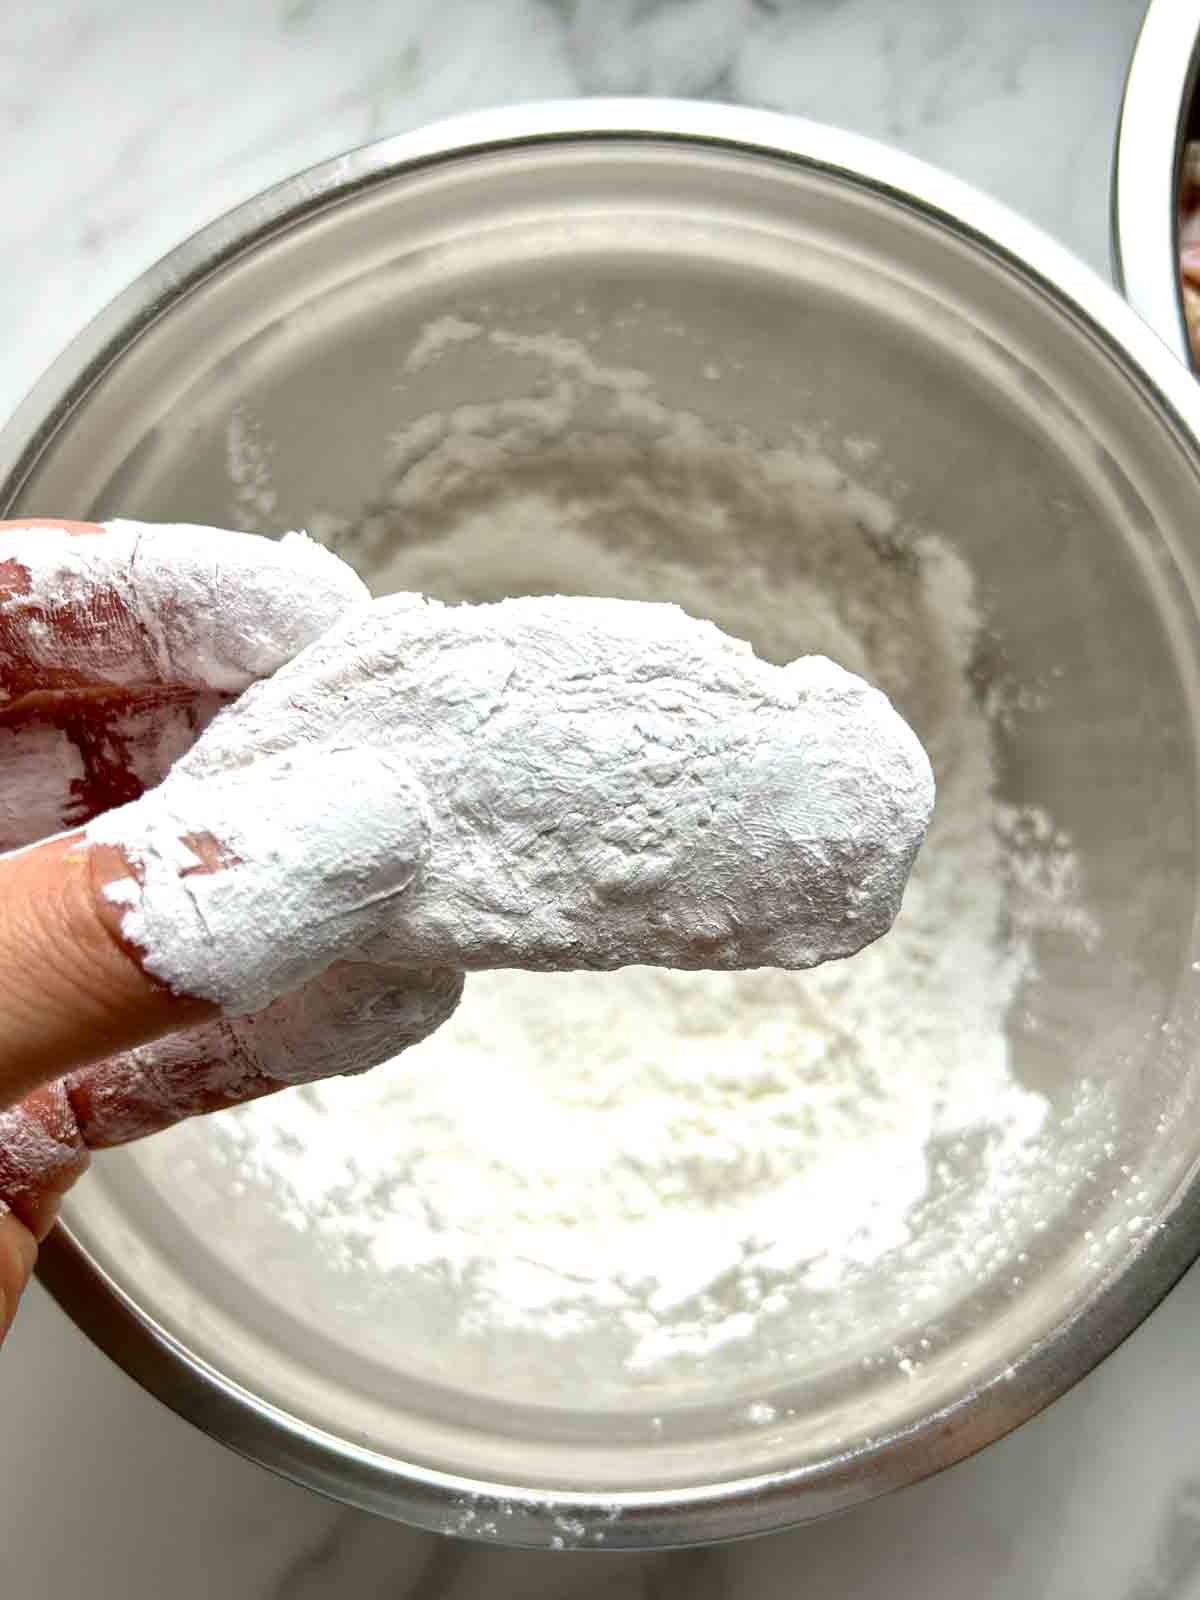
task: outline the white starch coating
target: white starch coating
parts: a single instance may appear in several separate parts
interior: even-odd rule
[[[969,571],[944,543],[901,527],[893,511],[805,444],[769,449],[664,409],[641,374],[595,369],[584,346],[556,336],[532,341],[459,320],[422,338],[413,367],[453,357],[474,339],[526,357],[541,383],[538,395],[424,418],[399,436],[387,495],[369,516],[312,523],[380,593],[403,587],[466,600],[530,591],[672,600],[752,643],[768,661],[820,652],[883,688],[929,750],[938,783],[938,805],[893,932],[856,957],[809,972],[477,974],[452,1022],[399,1061],[357,1080],[320,1083],[216,1120],[203,1138],[274,1221],[263,1225],[263,1252],[293,1229],[381,1325],[374,1348],[401,1365],[416,1361],[542,1393],[556,1373],[620,1393],[633,1381],[712,1382],[879,1349],[870,1319],[923,1326],[970,1281],[986,1281],[1020,1231],[1047,1103],[1013,1078],[1005,1021],[1029,961],[1030,919],[1012,921],[1012,849],[997,829],[993,728],[969,680],[979,620]]]
[[[136,873],[107,887],[147,968],[178,991],[219,1002],[228,1015],[251,1014],[342,960],[452,969],[607,970],[638,961],[680,968],[806,967],[856,951],[890,927],[934,801],[929,760],[881,693],[820,656],[779,667],[674,606],[561,596],[452,607],[406,592],[348,611],[321,638],[221,712],[154,790],[90,823],[86,838],[119,845]]]

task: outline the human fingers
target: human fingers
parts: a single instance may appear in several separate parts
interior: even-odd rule
[[[57,837],[0,858],[0,1108],[72,1069],[215,1015],[215,1006],[174,992],[144,971],[136,952],[120,935],[114,909],[104,897],[104,883],[127,873],[124,861],[113,853],[84,848],[78,834]]]
[[[140,1045],[84,1068],[0,1113],[0,1203],[6,1202],[40,1238],[53,1221],[61,1196],[87,1166],[90,1152],[148,1136],[185,1119],[237,1105],[295,1085],[335,1075],[362,1071],[392,1058],[430,1034],[451,1015],[462,992],[462,974],[444,970],[416,971],[342,963],[253,1017],[222,1018]]]
[[[0,524],[0,704],[13,705],[24,695],[63,689],[128,689],[168,683],[235,694],[277,669],[368,594],[351,569],[319,545],[294,532],[279,540],[214,528],[122,522],[60,525],[44,521]]]
[[[29,1281],[37,1256],[37,1244],[31,1231],[13,1213],[0,1210],[0,1345],[2,1345],[12,1323],[19,1299]]]
[[[256,1015],[225,1018],[210,1003],[178,994],[143,970],[137,949],[123,940],[116,925],[119,910],[104,898],[105,883],[129,870],[119,855],[104,849],[85,849],[76,835],[56,838],[0,859],[0,1199],[41,1239],[53,1224],[61,1197],[87,1167],[91,1150],[139,1138],[182,1120],[332,1074],[365,1070],[415,1044],[448,1018],[460,998],[463,977],[456,971],[340,964]]]
[[[257,678],[269,674],[366,597],[366,589],[349,568],[300,534],[277,540],[207,528],[29,521],[0,524],[0,851],[79,825],[155,786],[222,706]]]
[[[338,963],[300,989],[251,1016],[222,1018],[139,1047],[70,1075],[66,1086],[81,1142],[93,1150],[129,1142],[192,1117],[246,1102],[285,1087],[368,1070],[420,1042],[449,1018],[462,995],[463,974],[449,969],[405,969],[358,963]]]

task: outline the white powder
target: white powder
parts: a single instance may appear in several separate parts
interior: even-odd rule
[[[41,689],[79,685],[127,689],[167,683],[235,694],[275,670],[366,597],[360,581],[322,547],[300,533],[273,542],[208,527],[112,521],[100,536],[41,526],[7,540],[3,595],[5,676],[18,682],[16,693],[0,685],[0,705],[27,693],[30,679]]]
[[[449,345],[474,340],[484,331],[479,323],[448,315],[428,323],[405,359],[404,368],[407,373],[416,373],[442,354]]]
[[[857,950],[890,927],[934,801],[929,761],[881,693],[819,656],[778,667],[675,607],[618,600],[551,598],[454,607],[402,594],[350,612],[312,646],[221,713],[154,791],[90,824],[87,838],[120,845],[138,873],[106,891],[126,908],[121,927],[151,971],[179,991],[218,1001],[234,1015],[256,1010],[342,959],[454,968],[609,969],[639,961],[680,968],[806,967]]]
[[[256,518],[271,518],[276,508],[278,497],[273,484],[270,457],[261,441],[259,427],[244,406],[237,406],[231,414],[226,427],[226,467],[236,503],[236,511],[233,520],[239,528]]]
[[[0,570],[0,705],[5,715],[0,734],[0,851],[73,827],[160,779],[229,696],[276,669],[368,596],[359,579],[321,547],[299,534],[271,541],[207,528],[114,522],[101,535],[43,526],[8,534]]]
[[[780,1341],[788,1359],[840,1349],[860,1333],[858,1288],[876,1271],[891,1314],[936,1315],[941,1291],[992,1271],[1017,1232],[1047,1103],[1013,1079],[1005,1022],[1027,962],[1034,914],[1014,918],[1012,859],[1022,846],[997,830],[992,726],[969,681],[978,622],[969,571],[942,542],[901,526],[890,509],[805,445],[769,450],[664,410],[639,374],[598,381],[582,348],[553,340],[525,347],[551,376],[550,394],[423,419],[399,437],[390,499],[364,519],[325,518],[323,529],[379,593],[401,585],[472,600],[527,589],[677,600],[779,661],[817,651],[883,687],[923,740],[938,778],[938,806],[893,932],[853,959],[808,972],[477,974],[455,1018],[402,1060],[355,1081],[314,1085],[217,1120],[207,1132],[245,1187],[342,1274],[396,1294],[454,1370],[473,1348],[515,1373],[507,1353],[533,1340],[578,1347],[591,1378],[696,1368],[711,1383],[726,1355]],[[595,1354],[596,1330],[614,1342],[617,1366]]]

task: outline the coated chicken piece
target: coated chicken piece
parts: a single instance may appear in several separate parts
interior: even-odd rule
[[[124,908],[122,930],[161,980],[237,1014],[262,1007],[341,959],[443,968],[607,969],[634,963],[690,968],[805,967],[853,953],[890,927],[933,806],[933,775],[919,742],[881,693],[821,657],[778,667],[675,606],[595,599],[533,598],[453,607],[402,594],[350,611],[315,643],[222,712],[154,792],[93,822],[87,840],[118,847],[134,870],[108,892]]]

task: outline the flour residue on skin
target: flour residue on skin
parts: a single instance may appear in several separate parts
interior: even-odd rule
[[[100,533],[41,526],[7,535],[0,581],[0,849],[11,849],[87,821],[99,811],[121,805],[157,783],[229,698],[277,668],[368,596],[359,579],[325,549],[298,534],[276,541],[208,528],[111,522]]]
[[[105,524],[102,536],[43,526],[13,535],[5,545],[6,567],[17,575],[0,597],[0,705],[10,705],[30,690],[76,686],[119,688],[171,684],[235,694],[284,663],[367,595],[355,575],[302,533],[271,541],[215,528],[118,520]]]
[[[0,1192],[14,1203],[31,1193],[62,1192],[87,1165],[88,1157],[79,1134],[66,1083],[61,1080],[38,1089],[16,1105],[0,1108]]]
[[[980,623],[970,571],[945,541],[915,528],[809,443],[767,445],[664,407],[645,375],[599,368],[584,345],[493,330],[476,338],[528,361],[541,391],[419,418],[396,435],[387,495],[361,516],[315,518],[311,527],[353,562],[377,594],[402,587],[470,601],[528,591],[671,600],[752,644],[767,661],[821,653],[883,688],[923,741],[938,777],[938,806],[892,933],[851,960],[807,972],[683,973],[636,967],[615,974],[478,974],[453,1021],[401,1061],[354,1082],[319,1084],[221,1119],[209,1132],[214,1154],[287,1230],[365,1296],[404,1347],[419,1333],[448,1371],[539,1369],[537,1350],[579,1351],[579,1369],[600,1388],[675,1371],[714,1382],[777,1347],[787,1362],[826,1362],[869,1330],[873,1297],[885,1296],[890,1316],[934,1317],[946,1296],[1000,1271],[1031,1202],[1047,1102],[1015,1079],[1006,1024],[1044,912],[1020,906],[1023,844],[996,798],[995,730],[970,681]]]
[[[275,670],[369,598],[360,580],[330,552],[297,534],[275,541],[209,528],[115,523],[104,527],[15,529],[5,540],[0,613],[0,848],[28,849],[160,784],[233,693]],[[457,972],[343,964],[250,1018],[222,1018],[108,1057],[0,1112],[0,1193],[26,1199],[64,1186],[94,1149],[136,1139],[183,1119],[276,1087],[373,1065],[424,1037],[453,1011],[463,984]],[[219,854],[213,836],[173,840],[188,866],[201,869]],[[272,840],[285,821],[283,806],[256,819]],[[315,784],[302,784],[291,800],[308,807]],[[327,784],[338,763],[325,758],[319,776]]]

